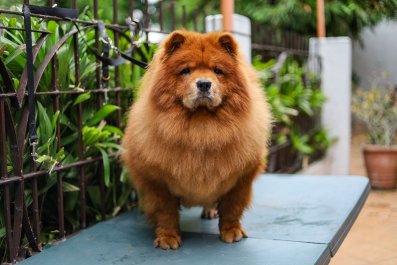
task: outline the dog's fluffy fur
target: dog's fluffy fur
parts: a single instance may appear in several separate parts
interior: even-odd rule
[[[220,236],[224,242],[233,242],[241,240],[246,235],[240,224],[240,220],[244,211],[249,205],[253,180],[263,170],[271,124],[271,115],[256,73],[241,55],[234,37],[228,33],[217,33],[201,34],[184,31],[175,31],[165,40],[155,56],[143,79],[141,95],[130,111],[123,144],[124,152],[122,157],[129,170],[134,187],[137,191],[148,219],[154,223],[156,236],[154,244],[164,249],[177,249],[181,242],[179,227],[179,206],[203,206],[206,210],[202,213],[210,219],[215,216],[213,208],[218,207]],[[197,83],[201,80],[212,82],[209,91],[199,91]]]

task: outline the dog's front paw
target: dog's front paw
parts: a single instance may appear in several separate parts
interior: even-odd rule
[[[220,239],[227,243],[231,243],[240,241],[243,238],[247,238],[247,236],[245,232],[241,226],[236,226],[234,227],[230,227],[226,229],[222,229],[220,232]]]
[[[180,247],[181,243],[181,237],[178,235],[173,235],[170,234],[166,235],[158,235],[154,241],[154,245],[155,247],[159,247],[165,250],[172,249],[177,249]]]

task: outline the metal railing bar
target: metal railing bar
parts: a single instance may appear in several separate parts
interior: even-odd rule
[[[39,170],[41,171],[31,172],[23,175],[23,179],[19,176],[11,176],[7,178],[4,178],[0,179],[0,186],[6,186],[12,183],[17,183],[21,181],[27,181],[36,177],[48,175],[49,172],[46,170]],[[96,157],[94,158],[89,158],[84,160],[78,161],[68,164],[55,167],[52,171],[53,172],[60,172],[74,168],[80,167],[93,163],[100,161],[102,161],[102,157]],[[109,154],[109,157],[115,157],[118,155],[114,153],[113,154]]]
[[[304,55],[308,55],[308,51],[306,50],[290,49],[292,48],[276,46],[263,44],[252,43],[252,49],[263,50],[271,51],[280,52],[286,51],[290,53]]]
[[[79,193],[80,209],[80,227],[85,228],[87,224],[86,203],[86,183],[84,168],[80,166],[79,171],[79,185],[80,189]],[[77,147],[78,153],[78,157],[80,161],[84,160],[84,154],[83,145],[84,147],[82,131],[83,125],[82,117],[83,113],[83,107],[82,103],[77,104],[78,122],[78,149]],[[74,62],[75,68],[75,87],[78,87],[80,82],[80,59],[78,37],[78,32],[75,32],[73,39]],[[72,0],[72,8],[77,8],[77,0]]]
[[[94,93],[105,93],[124,92],[131,91],[134,89],[132,88],[119,88],[109,89],[100,88],[96,89],[90,89],[84,90],[86,89],[72,90],[61,90],[49,91],[37,92],[34,94],[38,96],[53,95],[69,95],[67,94],[73,95],[87,93],[87,92]],[[0,93],[0,98],[8,98],[17,96],[17,93],[2,93],[1,95]],[[25,93],[24,96],[27,96],[27,93]]]
[[[73,22],[88,26],[94,26],[98,25],[98,21],[92,21],[77,19],[66,19],[61,17],[45,15],[33,14],[31,14],[31,17],[35,17],[44,19],[48,20],[52,20],[68,22],[73,21]],[[114,24],[106,24],[105,27],[109,29],[125,31],[129,29],[128,26],[126,26],[120,25],[116,23]],[[5,14],[22,16],[23,14],[22,12],[18,11],[12,11],[8,10],[0,9],[0,14]]]
[[[27,91],[26,90],[28,82],[28,69],[27,65],[26,65],[21,75],[19,85],[17,89],[17,99],[19,106],[22,106],[23,102],[23,93]],[[33,52],[32,50],[33,56],[33,63],[35,62],[40,49],[49,35],[50,34],[43,33],[36,41],[35,45],[33,47]]]
[[[116,119],[115,123],[118,128],[121,128],[122,115],[123,113],[121,102],[121,94],[118,90],[115,94],[115,104],[120,107],[116,112]],[[115,180],[115,193],[117,194],[120,190],[120,178],[119,178],[121,171],[119,165],[116,169]],[[113,0],[113,23],[117,23],[118,21],[119,14],[118,13],[118,0]],[[120,79],[119,68],[117,65],[114,70],[115,85],[116,87],[120,86]],[[115,30],[114,33],[114,37],[115,45],[118,49],[119,45],[119,35]],[[148,13],[147,15],[147,20],[148,18]],[[120,143],[119,141],[116,143]],[[146,10],[147,12],[147,7]]]
[[[64,205],[63,182],[63,178],[61,172],[56,172],[57,182],[57,194],[58,216],[58,224],[59,236],[62,240],[65,236],[64,212]],[[51,60],[51,87],[57,92],[59,85],[58,78],[58,74],[57,55],[55,54]],[[57,142],[56,153],[61,149],[61,131],[60,120],[57,118],[55,132],[56,130],[56,144]],[[53,106],[54,112],[60,111],[60,94],[53,94],[54,101]],[[54,0],[50,0],[50,5],[53,6],[57,2]]]
[[[98,176],[100,196],[100,208],[101,216],[102,220],[104,220],[106,216],[105,193],[104,175],[103,168],[103,163],[99,162],[98,163]],[[99,60],[100,59],[96,59],[96,81],[97,87],[101,87],[102,86],[101,77],[101,73],[100,68],[101,64]],[[106,93],[99,93],[97,96],[97,106],[99,110],[102,107],[105,94]],[[94,15],[94,19],[98,20],[98,0],[93,0]],[[99,52],[99,32],[98,28],[95,28],[95,47]],[[131,8],[131,4],[132,0],[130,2],[130,13],[132,14]]]
[[[0,98],[0,139],[2,139],[0,142],[0,162],[1,166],[0,177],[0,181],[8,181],[7,164],[7,154],[6,141],[2,140],[7,138],[6,133],[5,101],[4,99]],[[3,200],[5,220],[6,234],[6,249],[9,260],[13,256],[14,250],[13,244],[11,216],[10,190],[8,185],[3,187]]]

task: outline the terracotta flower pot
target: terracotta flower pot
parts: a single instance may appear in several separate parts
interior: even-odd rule
[[[388,147],[376,145],[366,145],[363,150],[364,154],[365,164],[368,176],[372,187],[382,189],[396,189],[397,183],[397,146]]]

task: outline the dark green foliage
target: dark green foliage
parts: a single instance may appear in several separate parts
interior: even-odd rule
[[[316,11],[316,0],[235,0],[235,12],[250,17],[253,22],[257,22],[270,27],[276,30],[285,30],[315,36],[317,28],[316,23],[317,18]],[[325,12],[327,36],[351,36],[356,38],[362,29],[367,26],[374,26],[383,18],[396,19],[397,0],[325,0]],[[220,10],[220,1],[212,1],[206,0],[187,4],[199,6],[201,9],[214,10]]]
[[[273,137],[274,143],[281,144],[290,141],[294,149],[303,155],[312,155],[316,153],[325,153],[332,141],[327,135],[327,132],[319,127],[319,124],[312,124],[309,132],[302,122],[309,119],[312,123],[315,122],[326,99],[320,88],[320,81],[317,76],[307,70],[304,65],[292,57],[288,57],[285,61],[277,63],[274,59],[265,63],[261,61],[261,57],[256,57],[253,62],[254,66],[261,74],[261,79],[275,119],[276,125],[276,133]]]
[[[133,203],[131,196],[131,190],[126,171],[119,168],[118,156],[125,118],[122,119],[120,128],[116,126],[116,112],[120,111],[125,112],[137,93],[138,83],[144,71],[128,63],[120,66],[120,87],[130,89],[122,93],[120,106],[112,105],[115,101],[114,94],[109,92],[102,105],[98,106],[98,94],[89,90],[97,88],[95,73],[97,66],[96,59],[89,51],[86,44],[94,46],[94,29],[89,29],[79,34],[80,74],[80,82],[76,84],[73,46],[71,37],[57,52],[57,88],[62,91],[78,91],[76,95],[60,95],[61,110],[54,110],[54,97],[41,95],[36,97],[36,117],[38,142],[37,153],[34,157],[39,170],[48,170],[48,175],[38,178],[40,212],[42,224],[41,242],[47,242],[59,238],[57,210],[57,182],[58,174],[62,176],[63,182],[62,189],[64,193],[65,227],[67,235],[80,228],[79,169],[75,168],[57,173],[52,170],[56,167],[79,161],[79,147],[83,150],[84,158],[102,157],[101,161],[83,167],[87,184],[87,216],[88,224],[92,224],[102,219],[100,209],[100,191],[99,176],[102,171],[105,187],[104,202],[106,210],[106,219],[114,216],[122,210],[130,208]],[[0,55],[17,88],[26,60],[24,31],[6,30],[0,36]],[[57,41],[74,28],[73,24],[64,22],[43,21],[33,18],[31,26],[35,29],[49,30],[51,34],[40,49],[35,64],[36,71],[46,55]],[[48,64],[38,85],[38,92],[54,91],[52,76],[52,67]],[[5,229],[3,207],[0,209],[0,246],[1,254],[0,263],[4,259]],[[0,16],[1,25],[23,28],[23,18]],[[138,59],[150,61],[156,47],[152,45],[145,45],[141,47],[142,55]],[[78,145],[78,105],[82,103],[82,134],[83,146]],[[32,201],[31,185],[28,181],[25,185],[25,195],[26,205],[30,208]],[[25,143],[24,158],[24,172],[30,172],[29,149]],[[7,170],[10,176],[14,175],[8,144]],[[127,50],[130,44],[125,38],[120,38],[120,50]],[[111,80],[108,87],[114,88],[114,67],[110,67]],[[92,15],[85,9],[80,16],[81,19],[91,19]],[[60,125],[60,146],[57,139],[56,129],[58,121]],[[21,110],[16,110],[14,114],[17,124],[21,114]],[[34,43],[39,37],[41,33],[33,33]],[[0,91],[3,92],[4,83],[0,77]],[[109,37],[113,39],[113,32],[108,30]],[[2,193],[0,193],[0,204],[3,205]],[[11,196],[14,194],[11,186]]]

